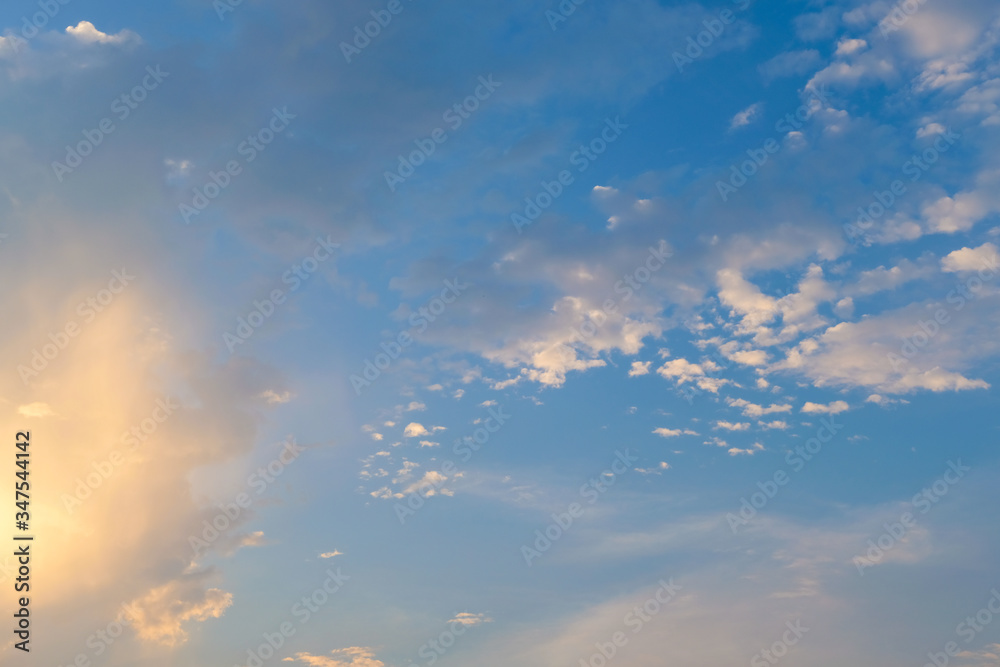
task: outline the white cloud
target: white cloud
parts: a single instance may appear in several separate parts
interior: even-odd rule
[[[143,40],[134,32],[125,28],[117,34],[112,35],[102,32],[95,27],[93,23],[84,20],[79,22],[76,26],[70,26],[66,28],[66,33],[81,42],[85,43],[112,44],[118,45],[139,43]]]
[[[854,39],[844,38],[838,43],[835,55],[839,56],[850,55],[857,53],[864,49],[868,46],[867,42],[863,39]]]
[[[936,122],[932,122],[918,129],[916,134],[917,138],[924,138],[944,133],[947,129],[942,125]]]
[[[961,321],[953,318],[944,334],[904,363],[892,363],[892,355],[901,356],[902,340],[919,330],[917,322],[927,319],[929,309],[935,307],[935,302],[912,304],[904,308],[873,315],[856,322],[841,322],[814,338],[805,339],[786,352],[786,359],[769,367],[768,371],[791,370],[804,374],[816,386],[838,385],[852,387],[867,387],[882,394],[900,394],[922,389],[938,392],[988,388],[989,384],[982,380],[965,378],[958,370],[974,366],[973,359],[994,348],[993,340],[986,332],[996,313],[986,311],[980,319]]]
[[[746,455],[753,455],[759,451],[764,451],[764,447],[760,442],[755,442],[751,448],[744,449],[736,448],[736,447],[728,449],[729,456]]]
[[[753,104],[734,115],[730,122],[729,129],[732,130],[749,125],[760,117],[763,104],[758,102]]]
[[[647,375],[650,371],[651,361],[643,362],[636,361],[632,363],[628,376],[633,377]]]
[[[402,491],[404,495],[419,491],[422,496],[426,497],[430,497],[439,493],[447,496],[453,494],[448,490],[442,487],[447,480],[447,476],[437,471],[427,471],[423,477],[411,484]]]
[[[663,427],[654,429],[653,433],[665,438],[681,436],[682,434],[687,435],[698,435],[698,433],[689,429],[668,429]]]
[[[667,361],[664,365],[657,369],[657,373],[665,378],[676,379],[678,383],[684,383],[705,375],[705,372],[701,365],[691,363],[682,358]]]
[[[733,407],[741,408],[744,416],[754,417],[758,417],[769,414],[791,412],[792,408],[790,404],[772,404],[766,407],[752,403],[744,399],[732,398],[731,397],[726,399],[727,404]]]
[[[810,402],[806,402],[801,409],[801,412],[812,414],[827,414],[834,415],[845,411],[849,409],[849,405],[844,401],[838,400],[827,405]]]
[[[903,259],[899,264],[888,269],[883,266],[861,272],[854,285],[845,288],[850,294],[858,296],[867,296],[881,291],[893,289],[910,281],[926,278],[936,273],[935,267],[927,261],[915,262]]]
[[[197,583],[197,577],[186,580],[175,581],[153,589],[146,594],[130,603],[132,625],[140,639],[168,646],[175,646],[185,643],[188,637],[185,626],[190,621],[205,621],[211,618],[220,618],[232,603],[232,595],[217,588],[201,590]]]
[[[442,426],[432,426],[429,430],[421,424],[416,422],[410,422],[404,429],[404,437],[412,438],[430,435],[435,432],[447,429]]]
[[[995,273],[998,269],[998,248],[992,243],[987,242],[976,248],[965,247],[950,253],[941,260],[941,267],[943,271],[952,273],[970,271],[991,270]]]
[[[741,422],[736,423],[725,421],[716,421],[715,429],[722,429],[732,431],[745,431],[750,427],[749,423]]]
[[[488,623],[492,622],[492,619],[485,616],[484,614],[480,613],[475,614],[467,612],[462,612],[457,614],[454,618],[450,619],[447,623],[456,623],[467,626],[475,626],[484,623]]]
[[[322,559],[329,559],[338,556],[343,555],[343,552],[335,549],[334,551],[322,553],[318,556]]]

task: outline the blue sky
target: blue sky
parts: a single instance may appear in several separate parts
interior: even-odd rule
[[[744,2],[504,3],[194,1],[155,4],[35,1],[0,9],[0,266],[5,282],[0,403],[10,430],[32,430],[36,549],[31,656],[2,641],[3,664],[382,667],[426,665],[880,665],[996,665],[1000,660],[995,527],[1000,235],[1000,13],[986,0]],[[6,599],[14,605],[9,564],[0,559]]]

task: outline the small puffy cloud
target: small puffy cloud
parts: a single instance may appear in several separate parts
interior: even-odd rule
[[[299,662],[310,667],[385,667],[385,663],[380,660],[376,659],[373,649],[366,647],[350,647],[342,649],[337,649],[330,652],[331,657],[314,655],[303,652],[297,653],[292,657],[283,658],[283,662]]]
[[[326,559],[333,558],[337,556],[343,555],[343,553],[335,549],[334,551],[322,553],[318,556],[322,559]]]
[[[420,440],[419,443],[420,447],[435,447],[440,446],[441,443],[427,440]]]
[[[941,267],[943,271],[953,273],[969,271],[977,271],[985,269],[996,271],[998,267],[997,247],[992,243],[987,242],[977,248],[971,248],[965,247],[950,253],[941,260]]]
[[[683,434],[686,435],[698,435],[698,433],[689,429],[669,429],[660,427],[662,428],[654,429],[653,433],[665,438],[676,437]]]
[[[662,471],[670,469],[670,465],[666,462],[661,461],[656,468],[645,468],[637,467],[633,470],[644,475],[661,475]]]
[[[744,416],[757,417],[775,413],[782,413],[791,412],[792,408],[790,404],[772,404],[766,407],[742,399],[726,398],[729,406],[741,408]]]
[[[669,379],[674,379],[679,383],[684,383],[705,375],[704,369],[699,364],[693,364],[681,358],[668,361],[664,365],[657,369],[657,373],[662,376]]]
[[[193,162],[185,159],[175,160],[169,158],[164,160],[164,165],[167,169],[167,179],[172,182],[176,182],[181,180],[187,176],[195,166]]]
[[[278,393],[272,390],[267,390],[259,395],[259,397],[265,400],[269,404],[284,404],[289,402],[293,398],[293,394],[287,391]]]
[[[404,428],[404,437],[419,437],[429,435],[430,433],[421,423],[411,422]]]
[[[152,589],[145,595],[131,602],[129,606],[132,626],[141,640],[169,646],[177,646],[187,642],[188,636],[184,626],[189,622],[203,622],[211,618],[220,618],[232,603],[232,594],[215,588],[202,590],[195,579],[187,581],[174,581],[164,586]]]
[[[727,354],[728,358],[743,365],[758,367],[766,365],[768,361],[769,357],[768,353],[762,350],[739,350]]]
[[[406,412],[415,411],[422,411],[426,409],[426,406],[423,402],[413,401],[408,404],[405,409]]]
[[[749,423],[741,422],[736,423],[725,421],[716,421],[715,429],[722,429],[732,431],[744,431],[749,429]]]
[[[34,403],[23,405],[18,407],[18,414],[25,417],[32,418],[40,418],[57,416],[56,414],[48,404],[43,402],[34,402]]]
[[[484,623],[488,623],[492,622],[492,619],[487,617],[483,614],[475,614],[467,612],[463,612],[458,614],[453,618],[448,621],[448,623],[456,623],[467,626],[475,626]]]
[[[946,128],[939,123],[933,122],[918,129],[916,134],[917,138],[924,138],[937,135],[946,132]]]
[[[727,450],[730,456],[745,455],[752,455],[759,451],[763,451],[766,448],[760,443],[756,441],[751,448],[743,449],[734,447]]]
[[[762,103],[755,103],[734,115],[730,122],[730,130],[734,130],[748,125],[758,119],[761,113],[762,107]]]
[[[845,411],[849,409],[849,405],[844,401],[835,401],[827,405],[810,402],[806,402],[804,406],[801,408],[801,412],[813,414],[827,414],[834,415]]]
[[[643,362],[637,361],[632,363],[631,367],[628,374],[629,377],[633,377],[646,375],[650,373],[651,361]]]
[[[419,491],[422,496],[429,497],[436,495],[439,491],[442,495],[451,496],[451,492],[442,487],[447,480],[447,476],[437,471],[427,471],[422,478],[414,482],[403,490],[404,495]]]
[[[759,421],[758,424],[759,427],[769,430],[787,430],[789,427],[788,423],[782,420],[776,420],[768,422]]]
[[[839,41],[835,54],[838,56],[851,55],[867,48],[868,44],[864,39],[850,39],[846,38]]]
[[[79,22],[76,26],[67,26],[66,33],[80,42],[90,44],[113,44],[117,45],[132,44],[136,44],[142,41],[138,34],[128,29],[124,29],[116,34],[112,35],[102,32],[95,27],[93,23],[84,20]]]

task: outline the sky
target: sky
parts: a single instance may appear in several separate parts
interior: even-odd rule
[[[189,667],[661,666],[1000,666],[997,384],[1000,380],[1000,6],[987,0],[552,1],[475,4],[418,0],[180,0],[158,3],[16,0],[0,7],[0,355],[4,450],[0,497],[14,497],[17,431],[30,431],[30,646],[5,626],[0,642],[2,665]],[[15,511],[8,500],[10,530],[0,564],[4,616],[18,609]]]

